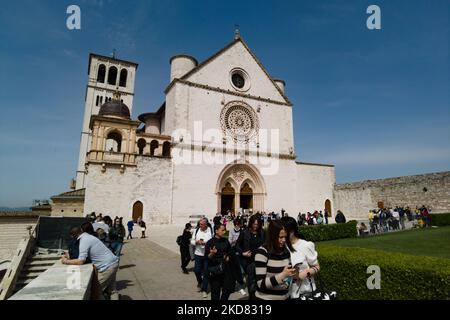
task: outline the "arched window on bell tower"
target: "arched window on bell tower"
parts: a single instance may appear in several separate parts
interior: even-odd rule
[[[121,152],[122,137],[120,133],[117,131],[112,131],[107,135],[105,147],[106,147],[106,151],[115,152]]]
[[[120,75],[119,86],[124,87],[126,87],[127,79],[127,71],[126,69],[122,69],[120,73]]]
[[[104,64],[101,64],[98,69],[97,82],[104,83],[105,80],[106,68]]]
[[[118,70],[117,69],[115,66],[111,66],[109,69],[108,76],[108,84],[112,85],[116,85],[117,75]]]

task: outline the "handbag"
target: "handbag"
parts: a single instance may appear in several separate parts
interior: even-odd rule
[[[225,260],[221,259],[218,265],[212,266],[208,266],[208,269],[207,269],[210,276],[219,276],[224,275],[224,261]],[[215,246],[215,240],[211,240],[213,241],[211,245],[211,247]]]
[[[315,276],[316,290],[314,290],[311,277],[308,277],[309,283],[310,283],[311,291],[307,292],[301,293],[299,297],[294,300],[335,300],[337,295],[336,291],[320,290],[319,291],[318,286],[322,284],[319,280],[318,275],[317,273]]]
[[[208,271],[211,277],[212,276],[219,276],[224,274],[224,267],[223,262],[220,262],[218,265],[214,266],[210,266],[208,267]]]

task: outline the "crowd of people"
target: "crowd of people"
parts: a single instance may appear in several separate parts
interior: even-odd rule
[[[419,227],[429,227],[429,208],[423,205],[421,208],[417,207],[413,210],[409,207],[381,208],[370,210],[368,214],[369,225],[368,227],[362,222],[359,228],[360,235],[374,234],[391,231],[404,230],[406,219]]]
[[[208,298],[208,288],[210,288],[211,300],[228,300],[230,295],[236,291],[240,292],[243,296],[248,294],[248,300],[269,300],[302,299],[316,290],[314,275],[318,273],[320,269],[317,252],[313,243],[301,239],[298,229],[299,224],[297,220],[283,212],[281,216],[277,215],[258,213],[248,216],[241,214],[234,216],[233,227],[226,238],[226,227],[223,219],[229,219],[228,215],[216,215],[211,224],[207,218],[201,218],[196,227],[192,228],[191,224],[187,223],[182,235],[177,238],[177,242],[180,246],[181,264],[182,272],[188,274],[187,267],[190,261],[194,260],[194,271],[197,282],[197,287],[203,298]]]
[[[331,215],[326,208],[324,212],[317,210],[313,211],[313,213],[310,212],[304,213],[299,212],[297,218],[297,223],[300,225],[313,225],[328,224]],[[247,225],[249,217],[252,214],[239,212],[236,216],[233,212],[229,211],[225,214],[217,213],[215,217],[221,217],[220,222],[226,226],[228,222],[233,221],[236,219],[240,219],[243,225]],[[264,212],[256,212],[264,228],[270,221],[279,220],[284,217],[288,217],[290,215],[283,209],[280,210],[282,211],[277,213],[273,212],[268,213]],[[346,219],[342,211],[338,210],[335,219],[335,223],[345,223]]]
[[[105,299],[118,300],[119,297],[116,288],[116,274],[119,266],[120,258],[126,232],[123,222],[123,218],[115,217],[113,221],[110,216],[106,215],[92,213],[86,217],[87,221],[79,226],[73,227],[70,231],[71,240],[68,247],[68,253],[62,257],[61,262],[68,265],[81,265],[89,262],[93,264],[98,281],[99,289],[94,299]],[[133,220],[129,220],[127,224],[128,234],[127,239],[132,239],[132,234],[135,224]],[[138,224],[141,228],[142,235],[141,238],[145,238],[146,223],[139,218]]]

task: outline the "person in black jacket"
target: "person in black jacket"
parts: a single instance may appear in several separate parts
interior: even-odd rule
[[[343,213],[339,210],[338,210],[336,215],[335,218],[336,223],[346,223],[346,219]]]
[[[181,236],[180,248],[181,264],[181,268],[183,272],[183,273],[188,274],[188,272],[186,268],[190,261],[191,260],[190,253],[189,249],[190,241],[192,237],[191,229],[192,227],[190,223],[186,223],[185,227]]]
[[[229,268],[229,264],[231,253],[231,246],[228,240],[224,238],[225,232],[225,226],[222,224],[216,224],[214,227],[215,236],[206,243],[205,250],[205,254],[208,258],[209,262],[208,261],[209,280],[211,287],[211,300],[228,300],[231,292],[225,284],[225,276]]]
[[[249,300],[255,300],[256,286],[256,280],[255,265],[254,260],[257,249],[264,243],[264,232],[261,221],[258,214],[254,214],[249,218],[248,229],[241,231],[239,238],[236,244],[236,250],[240,253],[242,266],[247,277],[247,283],[249,296]]]

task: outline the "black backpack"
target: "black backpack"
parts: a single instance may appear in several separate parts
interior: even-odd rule
[[[180,246],[182,245],[183,241],[183,235],[179,235],[176,240],[176,243]]]

